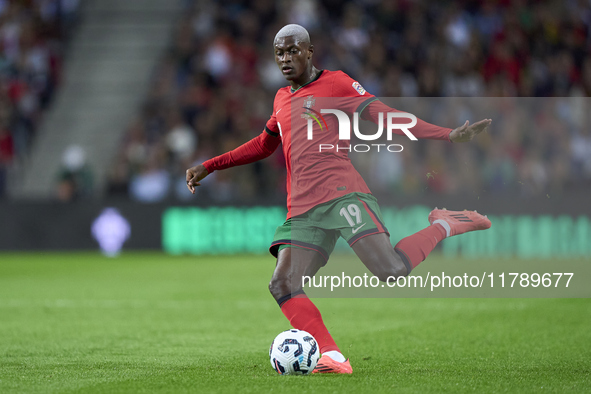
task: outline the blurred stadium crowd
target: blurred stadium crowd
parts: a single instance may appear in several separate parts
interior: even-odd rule
[[[76,21],[79,0],[0,0],[0,198],[5,192],[7,168],[17,164],[26,154],[37,127],[43,116],[43,112],[49,104],[60,81],[64,47]]]
[[[259,134],[270,115],[276,90],[287,84],[274,63],[272,44],[275,33],[286,23],[299,23],[309,30],[315,49],[315,65],[320,68],[345,71],[375,95],[385,97],[582,97],[582,105],[589,108],[591,92],[591,2],[584,0],[547,1],[505,0],[440,2],[436,1],[324,0],[277,1],[269,0],[185,0],[186,8],[172,36],[170,49],[156,68],[148,97],[126,132],[111,171],[107,194],[148,202],[192,197],[185,187],[184,170],[190,166],[227,151]],[[495,118],[490,132],[474,143],[461,146],[463,154],[452,145],[431,140],[394,158],[381,156],[361,167],[371,189],[400,193],[462,193],[473,191],[507,192],[527,196],[537,193],[558,193],[591,184],[591,133],[588,120],[567,121],[559,101],[543,102],[547,112],[536,117],[536,128],[520,127]],[[281,151],[266,160],[250,166],[214,173],[198,192],[218,202],[254,201],[268,195],[285,196],[285,168]],[[13,71],[26,66],[22,56],[10,58],[6,28],[17,23],[39,32],[35,24],[6,11],[7,0],[0,0],[0,93],[0,100],[19,114],[32,112],[9,94],[8,86],[16,80],[2,65],[6,58]],[[21,54],[34,43],[49,52],[60,35],[38,35],[35,41],[20,40]],[[0,142],[10,134],[17,140],[14,120],[7,124],[4,103],[0,115]],[[54,82],[52,62],[36,62],[45,66],[45,79]],[[58,1],[30,0],[36,16],[40,5]],[[37,88],[35,102],[42,107],[44,90]],[[1,163],[11,159],[1,142]],[[456,127],[464,122],[454,119],[441,126]],[[21,79],[32,74],[20,71]]]
[[[175,34],[171,49],[155,73],[153,86],[144,108],[130,127],[113,170],[110,193],[130,193],[136,200],[151,201],[162,199],[170,193],[180,198],[189,198],[185,185],[184,170],[193,164],[236,147],[261,131],[270,114],[275,90],[287,84],[274,65],[272,44],[275,33],[286,23],[298,23],[309,29],[315,48],[316,67],[334,70],[342,69],[360,82],[370,92],[379,96],[473,96],[477,97],[530,96],[589,96],[591,91],[591,5],[585,1],[467,1],[461,2],[304,0],[295,2],[253,1],[192,1]],[[588,128],[564,128],[559,140],[550,127],[500,129],[502,122],[498,118],[489,136],[461,148],[470,151],[460,155],[451,147],[436,141],[424,143],[423,148],[393,158],[383,155],[369,166],[371,188],[406,193],[457,193],[476,190],[511,191],[525,194],[540,193],[550,189],[554,193],[591,179],[591,135]],[[255,200],[270,193],[283,194],[284,163],[280,152],[253,166],[216,173],[201,192],[220,202],[235,198]]]

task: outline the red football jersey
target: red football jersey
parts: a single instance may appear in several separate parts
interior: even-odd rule
[[[287,198],[288,218],[302,214],[317,205],[353,192],[371,193],[369,188],[352,164],[348,156],[350,144],[349,140],[339,140],[339,124],[337,116],[321,113],[322,109],[330,108],[337,109],[347,114],[351,120],[354,112],[360,112],[362,117],[378,123],[378,112],[400,112],[384,105],[371,94],[365,91],[360,84],[341,71],[331,71],[323,70],[316,78],[294,91],[290,86],[279,89],[274,100],[273,113],[266,124],[267,132],[280,134],[287,168]],[[451,129],[435,126],[420,120],[410,131],[418,137],[447,140]],[[324,147],[333,145],[336,149],[319,149],[321,143]]]

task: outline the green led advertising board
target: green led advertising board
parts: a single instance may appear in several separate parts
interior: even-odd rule
[[[226,207],[197,208],[171,207],[164,212],[162,220],[162,245],[165,252],[173,254],[216,254],[267,253],[276,228],[285,221],[287,211],[282,207],[250,207],[246,208]],[[527,258],[574,257],[591,256],[591,222],[588,217],[552,216],[506,215],[490,216],[493,225],[490,230],[470,233],[448,239],[441,243],[441,249],[444,255],[449,256],[493,257],[514,256]],[[393,207],[384,207],[382,211],[386,225],[390,233],[393,244],[428,225],[427,218],[430,208],[423,206],[413,206],[400,209]],[[350,251],[345,242],[336,246],[339,251]]]

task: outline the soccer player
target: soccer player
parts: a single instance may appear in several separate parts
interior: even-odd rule
[[[341,71],[318,70],[313,64],[314,47],[305,28],[291,23],[280,30],[274,40],[275,61],[290,85],[277,90],[272,114],[261,134],[237,148],[186,170],[187,186],[193,194],[201,180],[214,171],[254,162],[268,157],[282,144],[287,166],[288,213],[286,222],[277,228],[270,251],[278,260],[269,286],[270,292],[293,327],[310,332],[318,342],[322,356],[314,372],[352,374],[352,369],[349,360],[345,358],[325,326],[319,311],[303,291],[302,276],[312,277],[327,261],[339,236],[344,238],[371,273],[383,281],[408,275],[443,239],[470,231],[487,229],[492,225],[486,216],[470,211],[457,212],[435,209],[428,216],[430,226],[401,240],[392,247],[377,201],[351,163],[346,149],[319,153],[306,138],[307,120],[292,116],[291,99],[301,98],[304,105],[303,110],[313,110],[314,98],[334,97],[337,103],[341,98],[361,100],[358,106],[346,109],[349,113],[358,112],[360,117],[377,123],[384,119],[378,113],[400,112],[383,104],[374,96],[364,90],[361,85]],[[458,142],[470,141],[474,136],[486,130],[492,120],[486,119],[470,125],[468,121],[456,129],[439,127],[420,120],[410,131],[419,138]],[[317,127],[313,132],[323,140],[337,141],[335,116],[325,116],[325,128]],[[339,145],[347,148],[348,141],[338,140]]]

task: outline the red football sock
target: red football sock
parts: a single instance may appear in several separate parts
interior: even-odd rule
[[[446,232],[442,225],[436,223],[414,234],[404,238],[396,244],[395,249],[401,257],[409,262],[413,269],[423,261],[424,261],[430,252],[434,249],[436,245],[446,237]]]
[[[287,318],[292,326],[297,329],[306,331],[312,335],[318,343],[320,349],[320,353],[324,353],[328,351],[340,351],[338,347],[324,324],[320,312],[312,302],[305,294],[298,294],[284,302],[281,306],[281,310]]]

